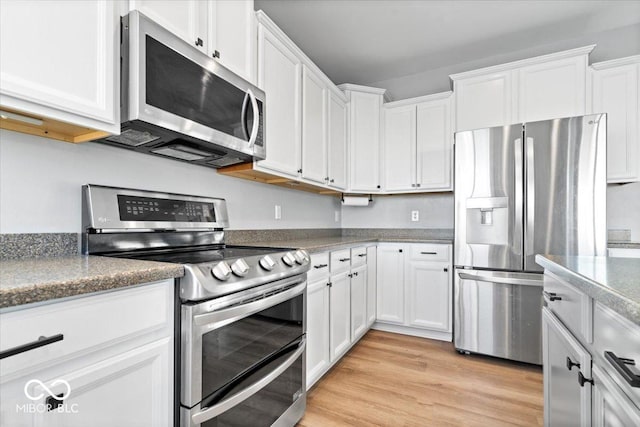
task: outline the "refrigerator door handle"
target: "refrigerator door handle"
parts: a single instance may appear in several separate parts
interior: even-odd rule
[[[522,247],[523,223],[522,225],[523,218],[522,214],[523,204],[523,182],[522,143],[522,139],[518,137],[515,141],[514,154],[514,178],[515,182],[514,207],[514,217],[513,246],[517,255],[522,255]]]
[[[543,282],[542,278],[535,279],[527,278],[511,278],[507,277],[485,276],[478,275],[459,272],[458,274],[460,279],[493,283],[508,284],[530,286],[536,286],[540,287],[543,286]]]
[[[534,152],[534,139],[527,136],[525,145],[526,153],[526,167],[525,172],[526,178],[526,191],[525,195],[526,199],[526,214],[525,237],[525,257],[527,256],[534,255],[534,237],[535,233],[534,228],[535,206],[535,185]]]

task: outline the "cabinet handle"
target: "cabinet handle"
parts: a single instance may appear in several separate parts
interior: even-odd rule
[[[301,168],[297,170],[297,173],[302,173],[302,169]]]
[[[379,185],[377,185],[377,188],[379,189],[382,187]]]
[[[354,275],[352,274],[348,274],[348,277],[352,278]]]
[[[48,337],[41,336],[36,340],[29,343],[8,349],[4,351],[0,352],[0,359],[5,359],[3,358],[9,357],[32,350],[41,347],[60,341],[64,340],[64,334],[57,334],[52,336]]]
[[[604,355],[606,359],[616,370],[624,379],[628,384],[635,388],[640,388],[640,376],[631,371],[628,366],[635,366],[635,361],[632,359],[617,357],[613,352],[609,351],[605,351]]]
[[[328,266],[328,264],[317,264],[319,265],[315,265],[314,268],[316,269],[320,269]]]
[[[334,183],[334,179],[330,179],[330,183]]]
[[[350,260],[350,258],[342,258],[338,260],[341,262],[345,262]]]
[[[399,253],[402,253],[404,251],[401,249],[399,249]]]
[[[201,46],[202,48],[203,44],[203,40],[201,38],[197,38],[196,42],[195,40],[195,45],[197,46]]]
[[[358,257],[366,257],[366,254],[358,254]]]
[[[589,383],[593,385],[594,383],[593,379],[589,379],[585,378],[583,374],[579,370],[578,375],[578,381],[581,387],[585,387],[584,386],[585,383]]]
[[[421,252],[422,255],[437,255],[437,252]]]
[[[421,185],[419,182],[417,185],[416,183],[416,187],[419,187],[417,188],[421,187]]]
[[[448,272],[448,267],[444,267],[444,272]]]
[[[552,292],[543,291],[543,293],[544,297],[548,299],[549,301],[554,302],[552,301],[562,300],[562,298],[558,296],[557,295],[556,293]]]
[[[355,277],[359,276],[358,275],[358,272],[354,272],[353,275]]]
[[[579,370],[580,366],[580,363],[574,362],[567,356],[566,359],[566,366],[569,371],[571,371],[574,366],[578,368]]]
[[[220,54],[218,50],[214,50],[213,54],[212,52],[212,57],[214,58],[218,58],[218,59],[220,58]]]
[[[325,181],[329,181],[329,177],[325,177],[324,180]]]
[[[328,282],[327,285],[328,287],[332,287],[332,282]]]

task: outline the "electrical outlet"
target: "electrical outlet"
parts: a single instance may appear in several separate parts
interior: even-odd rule
[[[276,220],[280,220],[282,215],[282,210],[280,205],[275,205],[275,218]]]
[[[415,222],[419,221],[419,212],[418,210],[414,210],[412,211],[411,212],[411,221]]]

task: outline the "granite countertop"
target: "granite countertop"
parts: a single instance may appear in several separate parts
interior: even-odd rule
[[[299,248],[304,249],[310,252],[322,252],[322,251],[339,249],[359,244],[384,242],[421,243],[451,244],[453,240],[443,239],[424,239],[420,238],[390,237],[381,238],[377,237],[353,236],[336,236],[334,237],[327,237],[309,238],[285,240],[276,240],[241,243],[245,246],[277,247],[282,248]]]
[[[183,265],[156,262],[93,256],[63,256],[65,257],[34,258],[0,261],[0,308],[10,307],[108,290],[171,278],[181,277],[184,273]]]
[[[632,258],[624,258],[583,256],[567,257],[547,255],[536,255],[536,262],[547,270],[562,278],[599,302],[617,312],[636,324],[640,326],[640,259]]]
[[[607,246],[609,247],[607,248],[616,248],[635,249],[640,249],[640,242],[624,241],[609,241]]]

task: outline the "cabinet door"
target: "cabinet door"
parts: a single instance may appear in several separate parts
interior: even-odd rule
[[[118,56],[120,25],[115,3],[110,1],[89,1],[85,2],[69,1],[44,2],[39,1],[3,1],[0,7],[0,103],[4,107],[112,133],[120,133],[119,106],[119,65]]]
[[[327,184],[327,108],[327,90],[323,81],[305,66],[303,66],[302,89],[302,177],[321,184]]]
[[[201,50],[202,52],[207,53],[208,33],[207,35],[208,15],[209,12],[207,2],[198,0],[130,0],[129,4],[131,10],[136,9],[160,25],[167,29],[193,46]]]
[[[259,167],[279,172],[290,176],[297,177],[301,159],[300,152],[300,142],[301,134],[300,130],[301,74],[301,62],[287,47],[264,27],[260,25],[258,29],[258,85],[267,93],[265,121],[265,126],[267,150],[266,160],[258,162]]]
[[[589,354],[553,314],[547,308],[543,308],[543,352],[544,414],[545,426],[559,426],[578,425],[582,427],[591,426],[591,384],[587,382],[582,388],[577,380],[580,373],[587,379],[591,379],[591,358]]]
[[[255,59],[256,53],[254,13],[254,0],[213,0],[208,2],[209,8],[208,38],[207,53],[211,56],[217,56],[220,63],[227,68],[251,82],[255,82]]]
[[[406,288],[407,292],[407,325],[445,332],[451,332],[451,277],[448,264],[417,261],[407,262]]]
[[[377,249],[374,245],[367,248],[367,325],[370,326],[376,321],[376,299],[377,265]]]
[[[467,130],[510,124],[516,120],[512,116],[512,109],[514,92],[512,75],[510,71],[506,71],[454,81],[454,90],[456,113],[456,131]]]
[[[350,329],[350,279],[348,271],[330,277],[330,356],[332,362],[341,357],[344,352],[348,349],[351,342]]]
[[[416,105],[410,105],[383,109],[384,124],[383,153],[383,190],[388,191],[412,190],[416,188]]]
[[[404,249],[402,245],[383,244],[378,246],[377,261],[377,320],[383,322],[403,324],[404,322]]]
[[[306,351],[307,373],[307,390],[321,377],[328,368],[330,363],[329,346],[329,279],[325,278],[308,285],[307,292],[307,347]]]
[[[350,189],[354,191],[378,191],[380,187],[379,176],[379,154],[380,144],[379,140],[380,112],[382,100],[380,95],[365,93],[351,92],[349,109],[351,122],[350,123]]]
[[[554,61],[523,67],[517,71],[519,84],[518,99],[519,122],[529,122],[549,119],[584,115],[586,111],[586,81],[587,55]]]
[[[173,421],[173,343],[172,338],[168,337],[89,366],[82,366],[72,362],[66,370],[58,371],[53,377],[49,371],[36,373],[2,385],[2,410],[0,414],[0,424],[14,427],[29,426],[65,427],[104,426],[169,426]],[[21,412],[17,405],[45,405],[50,396],[43,384],[54,394],[67,396],[63,401],[63,407],[53,411],[39,410],[29,413]]]
[[[357,340],[364,335],[367,330],[367,265],[363,265],[352,270],[351,276],[351,340],[352,342]]]
[[[453,144],[453,132],[451,126],[451,98],[422,103],[417,106],[416,158],[417,162],[417,188],[444,191],[452,189],[452,172],[453,158],[452,154]]]
[[[640,410],[616,385],[604,371],[600,369],[598,365],[593,365],[593,378],[594,382],[593,393],[593,427],[617,427],[640,426]]]
[[[328,105],[329,109],[328,117],[329,121],[328,128],[328,169],[329,185],[336,188],[345,190],[347,187],[347,108],[345,103],[334,94],[330,92]]]
[[[593,84],[592,112],[607,113],[607,174],[609,183],[616,183],[636,181],[640,180],[640,125],[639,121],[640,109],[640,64],[630,64],[601,70],[595,70],[592,74]]]

